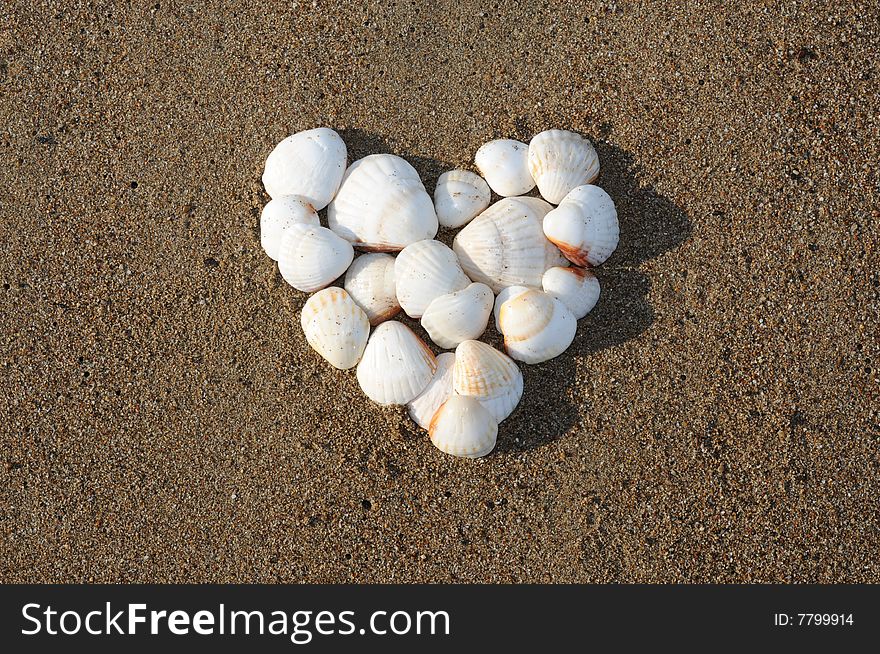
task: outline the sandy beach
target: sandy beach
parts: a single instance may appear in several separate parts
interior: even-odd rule
[[[872,3],[778,2],[275,2],[134,2],[90,8],[40,0],[6,3],[0,16],[0,582],[880,582],[880,310],[878,12]],[[618,205],[622,244],[598,273],[603,295],[562,357],[523,367],[526,395],[500,430],[496,452],[475,462],[440,453],[400,408],[381,408],[364,397],[353,373],[333,370],[307,345],[298,321],[306,296],[287,285],[259,245],[259,214],[268,199],[260,181],[266,155],[287,134],[318,126],[335,128],[347,143],[350,161],[375,152],[393,152],[413,163],[430,193],[443,170],[472,166],[475,149],[494,137],[528,140],[544,128],[568,128],[594,140],[603,167],[598,181]]]

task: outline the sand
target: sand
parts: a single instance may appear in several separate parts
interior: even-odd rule
[[[7,582],[880,582],[878,360],[878,53],[880,28],[872,3],[732,3],[382,2],[138,2],[92,11],[42,1],[7,4],[0,14],[0,420],[0,580]],[[260,182],[264,159],[275,143],[294,131],[324,125],[341,131],[353,159],[377,151],[401,154],[419,170],[429,190],[444,169],[470,165],[478,145],[496,136],[524,139],[550,126],[577,130],[595,141],[603,164],[599,182],[617,202],[622,246],[598,273],[604,293],[564,356],[524,368],[526,394],[517,412],[502,425],[497,452],[475,463],[444,456],[400,409],[380,409],[363,397],[353,373],[334,372],[306,344],[297,320],[306,296],[286,285],[259,246],[258,216],[267,199]]]

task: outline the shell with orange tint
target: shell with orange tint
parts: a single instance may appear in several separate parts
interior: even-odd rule
[[[573,189],[563,200],[557,208],[547,213],[543,220],[543,230],[546,237],[558,247],[569,261],[580,266],[598,266],[608,259],[617,247],[619,240],[619,227],[616,209],[613,201],[607,193],[599,187],[591,185],[584,185]]]
[[[549,360],[565,351],[573,341],[577,325],[576,320],[565,304],[543,291],[530,290],[509,300],[502,305],[499,317],[499,323],[504,336],[505,348],[510,357],[528,364],[534,364]]]
[[[494,449],[497,440],[498,424],[492,415],[475,397],[452,395],[437,411],[429,424],[429,433],[432,443],[443,452],[458,457],[475,458],[487,455]]]
[[[346,291],[337,287],[330,287],[322,290],[311,296],[304,306],[301,313],[301,325],[308,343],[325,359],[337,369],[345,370],[354,367],[359,361],[367,343],[370,327],[366,314],[352,299]]]
[[[523,379],[522,374],[515,362],[506,355],[485,343],[473,340],[462,341],[456,349],[455,364],[453,371],[453,389],[457,394],[477,398],[499,423],[509,416],[516,407],[523,394]]]

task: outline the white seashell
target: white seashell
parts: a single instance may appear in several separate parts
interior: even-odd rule
[[[458,228],[464,225],[490,205],[491,191],[485,180],[474,173],[464,170],[453,170],[444,173],[440,176],[435,187],[434,198],[435,208],[440,226],[451,228]]]
[[[495,446],[497,440],[498,424],[487,409],[477,400],[468,396],[452,395],[437,411],[429,424],[429,433],[432,443],[443,452],[458,457],[476,458],[489,454]]]
[[[544,291],[564,303],[572,313],[576,319],[582,318],[588,314],[596,304],[600,295],[600,285],[598,279],[590,271],[574,266],[572,267],[554,267],[547,270],[543,277],[542,285]]]
[[[328,205],[336,193],[345,172],[347,160],[347,150],[344,142],[336,132],[328,128],[318,128],[297,133],[285,139],[275,147],[266,160],[262,181],[267,192],[273,199],[285,195],[301,195],[318,211]]]
[[[562,253],[553,243],[545,238],[545,247],[546,251],[545,262],[545,270],[551,267],[558,266],[568,266],[569,262]],[[524,203],[528,206],[533,209],[537,218],[542,221],[548,212],[554,209],[553,205],[540,198],[525,196],[514,198],[519,202]]]
[[[515,285],[504,288],[500,291],[496,297],[493,311],[496,330],[501,334],[501,329],[499,319],[501,307],[506,301],[515,297],[531,289],[527,287],[519,285]]]
[[[291,285],[301,291],[312,292],[324,288],[344,273],[352,261],[354,254],[350,244],[327,228],[303,224],[295,224],[288,228],[281,242],[278,258],[279,271],[284,279]]]
[[[401,310],[397,300],[395,286],[395,258],[391,255],[379,253],[367,253],[356,258],[346,273],[343,286],[352,298],[366,313],[371,325],[376,325],[395,316]]]
[[[433,353],[423,341],[410,329],[398,321],[386,321],[376,327],[368,342],[356,372],[359,383],[365,394],[373,401],[383,405],[406,404],[418,396],[426,387],[433,377],[437,364]]]
[[[356,161],[347,170],[336,196],[328,208],[328,223],[331,229],[360,249],[368,251],[395,252],[416,241],[433,238],[438,231],[438,222],[433,203],[414,168],[402,158],[388,154],[375,154]]]
[[[506,301],[502,306],[499,317],[499,321],[507,352],[510,357],[528,364],[538,363],[549,360],[562,353],[573,341],[577,325],[576,320],[565,304],[543,291],[530,290]]]
[[[590,265],[595,266],[602,264],[616,249],[619,239],[619,227],[616,209],[613,201],[607,193],[599,187],[591,185],[584,185],[573,189],[562,201],[559,206],[544,217],[543,230],[548,239],[554,243],[571,262],[582,267]]]
[[[454,348],[463,341],[478,338],[485,330],[494,305],[494,294],[487,285],[479,283],[472,283],[464,289],[437,297],[426,308],[421,319],[421,324],[435,344],[444,349]]]
[[[477,398],[499,423],[511,414],[521,399],[523,392],[523,376],[517,365],[511,358],[489,345],[480,341],[468,340],[461,343],[456,349],[453,376],[453,389],[457,394]]]
[[[395,275],[397,299],[404,311],[412,318],[420,318],[429,304],[437,297],[466,288],[471,283],[461,267],[455,253],[440,241],[426,239],[409,245],[400,252],[395,262]]]
[[[452,376],[455,359],[455,353],[446,352],[436,356],[437,368],[433,377],[421,394],[407,405],[409,415],[422,429],[428,429],[431,420],[439,408],[449,397],[452,393]]]
[[[547,130],[534,136],[530,142],[528,150],[528,164],[530,172],[544,198],[553,204],[559,204],[566,195],[575,187],[592,183],[598,175],[600,166],[598,156],[591,142],[580,135],[573,132],[561,130]]]
[[[346,291],[337,287],[330,287],[317,292],[308,299],[301,312],[301,325],[308,343],[325,359],[337,369],[346,370],[355,366],[359,361],[367,343],[370,327],[366,314],[352,299]]]
[[[509,139],[498,139],[486,143],[479,148],[475,156],[475,164],[493,191],[499,195],[505,197],[522,195],[530,191],[536,184],[529,171],[528,162],[528,146],[521,142]]]
[[[261,214],[260,226],[261,230],[261,245],[268,256],[274,260],[278,260],[278,253],[283,235],[289,227],[295,224],[320,225],[319,218],[313,206],[303,196],[289,195],[284,195],[271,200],[264,208]]]
[[[522,198],[504,198],[488,208],[457,234],[453,243],[453,248],[465,272],[472,280],[486,284],[496,293],[508,286],[519,285],[539,288],[543,274],[549,263],[554,264],[558,259],[542,231],[542,209],[533,202],[524,202]]]

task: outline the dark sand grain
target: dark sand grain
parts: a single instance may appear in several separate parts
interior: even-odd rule
[[[40,581],[534,581],[880,581],[878,262],[878,15],[875,3],[437,2],[131,2],[88,12],[58,3],[13,1],[0,11],[0,581]],[[275,143],[290,133],[321,124],[340,130],[354,158],[379,150],[400,153],[418,168],[430,190],[442,170],[469,163],[478,145],[495,136],[525,139],[547,127],[568,127],[595,139],[602,159],[601,183],[619,204],[623,244],[600,274],[603,296],[562,358],[525,369],[526,394],[518,412],[503,424],[497,453],[473,463],[438,453],[400,410],[380,410],[361,395],[354,374],[334,371],[306,346],[297,321],[305,296],[287,287],[258,245],[262,163]]]

